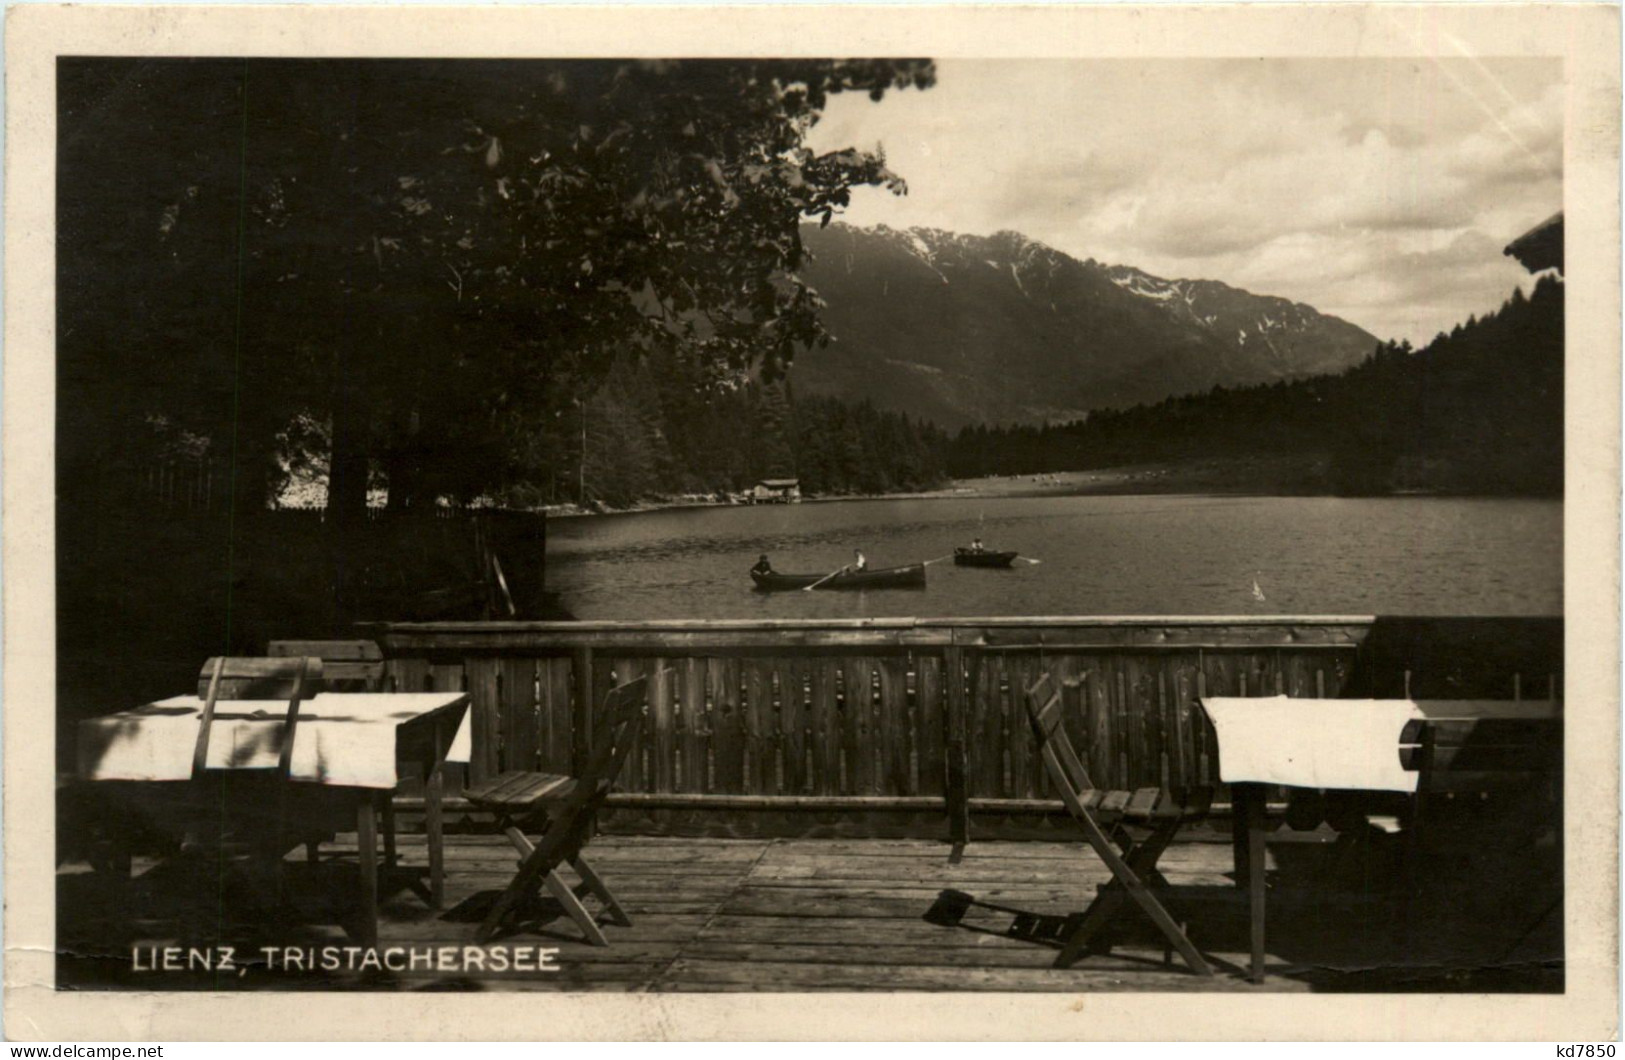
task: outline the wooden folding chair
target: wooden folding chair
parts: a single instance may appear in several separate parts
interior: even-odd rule
[[[199,678],[199,694],[203,701],[200,725],[194,749],[193,779],[204,777],[217,704],[221,700],[287,699],[277,770],[277,780],[287,780],[290,774],[292,750],[302,701],[323,692],[325,685],[322,659],[311,657],[272,658],[237,657],[216,657],[207,661]]]
[[[613,688],[605,698],[586,767],[579,777],[533,772],[505,772],[464,792],[474,806],[494,812],[504,833],[522,856],[518,872],[483,921],[476,938],[483,943],[495,935],[522,903],[543,888],[558,901],[593,945],[609,944],[596,918],[582,903],[579,889],[596,896],[613,922],[630,926],[631,919],[582,852],[592,833],[595,814],[606,800],[642,723],[649,680],[646,676]],[[578,890],[560,879],[558,868],[568,862],[582,882]],[[526,823],[543,828],[539,839],[533,844],[521,827]],[[669,670],[655,679],[668,679]]]
[[[310,819],[290,806],[295,794],[290,779],[292,756],[302,703],[324,690],[323,664],[319,658],[214,657],[207,661],[199,677],[199,693],[203,701],[199,729],[194,748],[192,774],[194,785],[202,785],[207,791],[197,802],[207,816],[206,825],[223,839],[230,835],[249,839],[257,856],[277,861],[291,847],[331,834],[324,821]],[[278,764],[271,770],[210,770],[207,762],[219,702],[223,701],[287,699],[279,734]]]
[[[366,640],[330,640],[274,640],[267,643],[267,654],[274,658],[315,658],[321,661],[325,692],[382,692],[385,670],[382,652],[377,642]],[[396,833],[393,797],[381,801],[381,833],[383,837],[386,870],[393,871],[397,865]],[[318,863],[320,842],[331,840],[329,835],[306,844],[306,859],[313,864]]]
[[[1167,886],[1155,865],[1183,821],[1204,815],[1211,804],[1211,787],[1170,788],[1167,754],[1162,762],[1162,787],[1108,792],[1094,787],[1062,724],[1062,699],[1047,673],[1026,692],[1027,710],[1047,768],[1070,813],[1077,819],[1089,844],[1110,869],[1114,878],[1104,886],[1064,944],[1055,966],[1061,968],[1071,966],[1129,899],[1142,908],[1196,974],[1209,977],[1213,971],[1151,889]],[[1137,842],[1124,826],[1130,822],[1150,828],[1150,836]]]

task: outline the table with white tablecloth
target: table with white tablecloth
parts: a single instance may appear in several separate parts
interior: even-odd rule
[[[1415,792],[1416,774],[1403,769],[1398,751],[1405,724],[1423,716],[1415,704],[1406,700],[1311,699],[1277,697],[1205,697],[1199,702],[1213,725],[1218,741],[1220,779],[1231,786],[1233,845],[1237,884],[1248,888],[1250,905],[1251,977],[1257,982],[1264,978],[1265,890],[1265,785],[1321,789]]]
[[[1231,787],[1233,841],[1237,883],[1250,891],[1251,973],[1255,981],[1263,979],[1265,914],[1265,790],[1268,785],[1320,790],[1416,793],[1420,774],[1405,767],[1402,751],[1408,724],[1421,721],[1552,717],[1561,709],[1555,702],[1457,701],[1348,699],[1273,697],[1203,697],[1199,703],[1213,724],[1218,743],[1220,779]]]
[[[384,809],[386,862],[394,864],[394,844],[391,796],[405,779],[423,779],[431,905],[440,906],[444,892],[442,821],[442,764],[470,759],[469,695],[463,692],[323,693],[301,703],[286,782],[301,794],[326,793],[353,811],[357,831],[365,923],[375,942],[377,905],[376,809]],[[182,695],[81,722],[78,729],[78,774],[83,780],[166,789],[194,782],[193,759],[204,703],[196,695]],[[205,771],[272,771],[277,769],[288,704],[282,700],[221,700],[216,703],[205,765]]]

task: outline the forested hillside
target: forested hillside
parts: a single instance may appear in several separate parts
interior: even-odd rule
[[[797,476],[812,494],[873,493],[931,488],[952,477],[1040,473],[1245,456],[1317,455],[1325,474],[1313,487],[1339,493],[1381,493],[1402,490],[1559,496],[1563,481],[1563,284],[1548,276],[1527,299],[1519,290],[1496,312],[1460,325],[1419,350],[1397,343],[1379,344],[1364,362],[1339,374],[1244,388],[1221,388],[1125,409],[1101,409],[1063,426],[969,426],[951,438],[932,423],[828,397],[794,396],[789,383],[748,382],[699,390],[683,384],[682,367],[665,357],[619,360],[602,388],[534,439],[527,482],[506,499],[519,504],[578,502],[619,505],[653,497],[741,490],[763,477]]]
[[[1564,288],[1560,280],[1546,276],[1527,299],[1519,290],[1495,314],[1467,321],[1415,352],[1407,344],[1383,343],[1362,364],[1337,375],[1237,389],[1222,388],[1122,410],[1100,409],[1083,419],[1051,427],[967,427],[955,437],[946,460],[951,473],[959,477],[1085,469],[1220,456],[1319,453],[1327,458],[1327,490],[1339,492],[1383,492],[1409,489],[1454,492],[1560,495],[1563,487]]]
[[[850,404],[826,397],[793,398],[789,384],[750,382],[703,391],[679,384],[679,370],[668,357],[618,360],[603,386],[582,406],[555,418],[547,431],[532,438],[526,484],[514,488],[505,500],[522,506],[568,502],[617,506],[652,497],[744,490],[763,477],[799,477],[803,491],[816,494],[869,493],[923,489],[938,485],[946,478],[944,459],[949,439],[942,430],[897,413],[877,411],[869,402]]]

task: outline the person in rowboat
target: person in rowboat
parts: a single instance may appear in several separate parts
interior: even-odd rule
[[[979,536],[974,538],[970,546],[970,551],[974,553],[980,554],[984,552],[985,548],[982,541]]]
[[[762,554],[755,565],[750,569],[754,573],[767,574],[772,573],[772,569],[771,564],[766,554]]]
[[[848,569],[855,572],[861,572],[865,570],[867,565],[866,560],[861,551],[854,549],[854,562],[850,565]]]

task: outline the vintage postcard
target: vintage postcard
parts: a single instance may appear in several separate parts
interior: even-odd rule
[[[1612,1039],[1618,1035],[1619,13],[1613,6],[498,8],[14,7],[8,12],[5,391],[6,1009],[11,1036],[42,1039],[636,1037]]]

